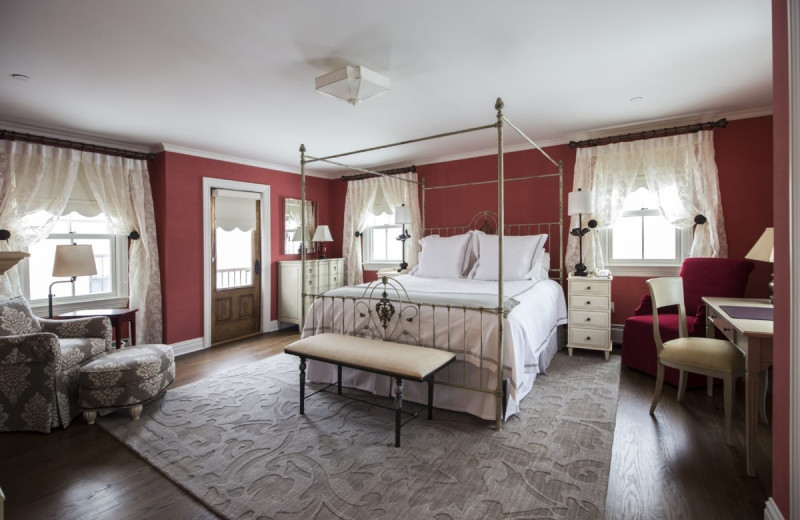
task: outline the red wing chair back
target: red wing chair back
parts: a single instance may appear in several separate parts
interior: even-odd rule
[[[683,280],[687,322],[690,336],[705,336],[705,306],[702,302],[702,296],[729,297],[743,297],[749,276],[755,265],[749,260],[723,258],[687,258],[682,263],[680,274]],[[657,354],[653,336],[652,306],[649,294],[645,294],[639,306],[634,312],[634,316],[626,319],[623,332],[622,364],[655,376],[657,371]],[[660,329],[664,341],[678,337],[677,324],[677,314],[673,320],[669,315],[662,320],[660,315]],[[678,371],[667,367],[665,374],[665,381],[675,386],[678,384]],[[705,377],[691,374],[688,379],[688,387],[694,387],[705,385]]]

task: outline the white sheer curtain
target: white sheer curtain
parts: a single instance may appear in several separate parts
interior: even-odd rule
[[[80,151],[25,142],[4,140],[0,158],[0,187],[0,229],[8,229],[12,234],[8,241],[0,241],[0,250],[26,251],[27,247],[47,237],[58,217],[62,214],[76,180],[80,163]],[[0,277],[0,293],[6,296],[14,296],[23,294],[18,264]]]
[[[649,190],[657,194],[660,211],[671,224],[681,229],[693,226],[697,215],[706,217],[706,223],[696,225],[690,256],[727,257],[727,244],[718,181],[718,174],[714,158],[713,131],[702,132],[577,149],[573,189],[592,190],[595,212],[591,217],[598,221],[598,227],[583,238],[584,262],[590,272],[605,266],[599,231],[613,227],[622,214],[623,202],[634,186],[637,177],[644,176]],[[568,268],[578,263],[578,239],[570,238],[565,261]],[[570,229],[578,226],[578,217],[571,217]],[[584,216],[584,228],[589,216]]]
[[[139,233],[139,239],[130,240],[129,263],[129,291],[130,307],[138,309],[137,343],[161,343],[163,330],[161,289],[153,201],[146,161],[82,152],[82,164],[93,193],[104,214],[110,219],[114,232],[128,236],[133,230]]]
[[[376,177],[348,182],[345,206],[343,238],[343,252],[345,267],[345,284],[352,285],[363,283],[363,278],[361,240],[354,235],[356,231],[364,231],[368,217],[374,206],[379,189],[386,204],[392,208],[405,204],[411,208],[412,222],[409,232],[412,237],[411,244],[422,237],[421,219],[418,186],[415,182],[408,182],[400,179],[418,180],[415,172],[393,176]],[[418,248],[408,246],[407,261],[411,267],[418,262]]]

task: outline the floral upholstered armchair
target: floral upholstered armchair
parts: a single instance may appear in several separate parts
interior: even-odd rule
[[[68,320],[49,320],[35,317],[23,296],[10,299],[0,297],[0,431],[35,431],[48,433],[52,427],[60,426],[65,427],[81,412],[77,404],[78,392],[78,377],[81,366],[111,350],[112,329],[110,320],[105,317],[97,317]]]

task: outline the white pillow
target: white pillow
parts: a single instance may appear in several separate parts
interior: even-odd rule
[[[534,256],[533,264],[529,278],[535,280],[549,279],[550,259],[550,254],[544,251],[544,248],[541,248],[542,254],[538,254]]]
[[[543,248],[547,235],[512,236],[504,236],[504,250],[503,277],[505,281],[530,279],[539,274],[539,267],[534,274],[534,261],[537,256],[543,257],[544,252]],[[474,278],[478,280],[497,280],[498,270],[498,237],[494,235],[484,235],[478,235],[479,245],[479,259],[474,271]]]
[[[466,250],[471,234],[463,234],[450,237],[441,237],[433,234],[418,241],[422,247],[422,251],[419,257],[419,268],[415,275],[420,277],[435,278],[460,278],[464,269]]]

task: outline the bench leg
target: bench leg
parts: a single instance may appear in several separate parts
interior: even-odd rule
[[[342,365],[337,365],[337,392],[340,396],[342,393]]]
[[[402,378],[396,377],[395,380],[396,383],[395,388],[395,437],[395,447],[400,447],[400,436],[401,424],[402,406],[403,386],[403,382]]]
[[[433,397],[434,381],[432,376],[428,381],[428,402],[427,419],[432,420]]]
[[[300,415],[304,415],[305,388],[305,379],[306,361],[304,357],[300,357],[300,372],[299,376],[300,390]]]

